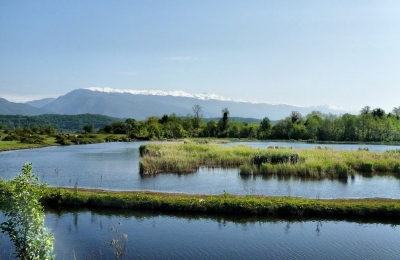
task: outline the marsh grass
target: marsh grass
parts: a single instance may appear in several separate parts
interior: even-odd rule
[[[382,199],[337,199],[327,200],[300,198],[291,196],[283,197],[241,196],[230,195],[226,190],[220,195],[193,195],[162,193],[140,192],[116,192],[100,190],[83,190],[79,189],[76,193],[71,189],[63,189],[59,197],[56,189],[51,188],[47,188],[43,191],[43,203],[49,206],[56,207],[64,207],[113,208],[143,210],[154,210],[168,212],[223,213],[245,215],[289,217],[315,217],[324,218],[337,217],[341,218],[350,217],[374,217],[383,219],[400,217],[400,200]],[[57,193],[57,199],[52,198]]]
[[[165,172],[180,173],[186,173],[195,172],[201,167],[238,168],[241,175],[251,175],[255,174],[320,178],[348,178],[348,176],[354,176],[354,172],[371,173],[378,173],[383,172],[396,174],[400,173],[400,152],[396,151],[380,152],[372,152],[364,150],[351,151],[347,151],[328,149],[314,149],[310,150],[302,149],[296,150],[284,148],[269,148],[265,149],[253,148],[246,146],[224,146],[213,144],[207,144],[185,143],[183,144],[151,144],[143,145],[140,149],[141,153],[140,166],[142,174],[153,174]]]

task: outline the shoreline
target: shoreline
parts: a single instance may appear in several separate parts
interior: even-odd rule
[[[99,189],[45,187],[41,190],[43,206],[57,208],[73,208],[77,209],[88,208],[93,208],[137,210],[153,210],[159,212],[190,213],[230,214],[261,217],[276,217],[313,218],[326,219],[333,218],[337,219],[356,218],[371,218],[385,220],[400,217],[400,199],[375,198],[351,199],[314,199],[288,196],[232,195],[226,192],[218,195],[171,193],[148,191],[114,191]],[[7,185],[5,182],[0,189],[3,196],[7,193]]]
[[[227,139],[219,138],[183,138],[185,139],[163,140],[147,140],[157,142],[159,141],[184,142],[187,140],[194,142],[200,141],[207,141],[211,143],[216,143],[247,142],[254,142],[267,143],[272,142],[298,143],[313,144],[317,145],[319,144],[323,145],[334,144],[338,144],[365,145],[379,145],[396,146],[400,146],[400,143],[384,142],[351,142],[329,141],[309,142],[306,140],[269,140],[247,139],[239,139],[225,138]],[[94,144],[103,143],[103,141],[96,142],[92,138],[93,143],[84,143],[78,144],[72,143],[68,145],[61,145],[57,143],[35,144],[30,144],[17,142],[15,147],[4,146],[4,144],[10,144],[7,142],[14,142],[12,141],[4,141],[0,140],[0,152],[20,150],[40,148],[56,146],[68,146],[75,145]],[[144,140],[134,140],[133,139],[128,141],[114,141],[117,142],[139,142]]]

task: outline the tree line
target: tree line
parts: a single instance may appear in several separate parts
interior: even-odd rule
[[[81,120],[80,131],[87,133],[124,134],[129,139],[147,140],[162,139],[173,139],[189,137],[243,138],[266,140],[306,140],[311,142],[324,141],[365,142],[400,142],[400,107],[394,108],[391,112],[387,113],[381,108],[372,109],[367,106],[361,109],[358,115],[346,113],[342,115],[324,114],[318,111],[313,111],[305,116],[295,111],[283,119],[273,122],[266,116],[259,122],[250,123],[231,120],[228,107],[221,110],[221,118],[208,120],[204,119],[201,106],[196,105],[192,107],[192,114],[183,117],[173,114],[160,117],[154,116],[141,121],[130,118],[123,120],[106,117],[109,123],[94,121],[88,121],[83,125]],[[18,127],[14,131],[30,131],[35,133],[52,134],[58,132],[51,124],[37,125],[27,124],[24,128]],[[1,120],[0,129],[8,129]],[[80,115],[76,118],[87,117],[91,115]],[[94,124],[89,122],[99,122]]]
[[[90,114],[70,115],[48,114],[33,116],[11,115],[0,115],[0,127],[13,130],[17,128],[23,128],[27,127],[31,128],[34,132],[38,132],[42,131],[44,127],[50,127],[57,131],[81,131],[85,125],[89,124],[98,129],[104,126],[120,119],[102,115]]]
[[[389,114],[380,108],[372,109],[367,106],[361,109],[360,114],[356,115],[347,113],[342,115],[324,114],[318,111],[314,111],[306,115],[302,115],[295,111],[283,119],[272,123],[268,117],[264,117],[261,121],[256,123],[236,122],[231,121],[228,108],[222,109],[220,120],[202,120],[202,108],[194,105],[192,115],[185,117],[179,117],[173,114],[160,117],[151,117],[141,121],[130,119],[123,121],[116,121],[98,131],[104,133],[110,133],[127,134],[130,138],[141,139],[160,139],[192,137],[246,138],[265,140],[294,140],[321,141],[366,142],[400,142],[400,107],[393,109]]]

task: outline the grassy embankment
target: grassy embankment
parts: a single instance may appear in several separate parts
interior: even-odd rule
[[[122,134],[61,134],[52,136],[46,135],[36,135],[40,138],[37,138],[32,142],[21,140],[4,141],[3,139],[0,139],[0,151],[5,151],[23,149],[27,149],[43,147],[52,146],[64,145],[85,144],[90,144],[108,142],[127,141],[131,141],[126,139],[126,135]],[[64,137],[61,140],[60,136]]]
[[[259,216],[291,217],[314,218],[334,218],[365,217],[386,220],[389,218],[396,218],[400,217],[400,200],[380,199],[340,199],[326,200],[289,197],[234,196],[227,193],[217,196],[173,194],[163,193],[141,192],[126,192],[57,188],[45,188],[41,190],[42,196],[42,204],[57,208],[108,208],[123,209],[146,210],[155,210],[163,212],[219,213],[240,215]],[[9,185],[5,182],[0,183],[0,191],[4,199],[9,189]]]
[[[41,138],[43,138],[43,141],[39,143],[25,143],[18,140],[9,141],[5,141],[1,139],[0,140],[0,151],[7,151],[12,150],[27,149],[36,148],[50,146],[59,145],[54,141],[56,141],[54,137],[45,135],[41,135]]]
[[[386,172],[396,174],[400,174],[400,151],[372,152],[363,150],[353,151],[347,151],[327,149],[313,149],[309,150],[303,149],[295,150],[291,149],[279,148],[258,149],[245,146],[223,146],[210,144],[206,144],[184,143],[186,144],[148,144],[140,147],[141,160],[140,165],[142,174],[153,174],[165,172],[182,173],[188,173],[197,171],[201,167],[206,167],[239,168],[240,174],[257,174],[287,176],[293,176],[317,178],[346,178],[353,175],[356,172]]]

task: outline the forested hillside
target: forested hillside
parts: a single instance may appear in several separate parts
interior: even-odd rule
[[[92,125],[93,127],[98,129],[111,124],[119,119],[101,115],[86,114],[76,115],[68,115],[48,114],[43,115],[33,116],[9,115],[0,115],[0,122],[5,128],[14,129],[18,127],[24,128],[25,127],[38,128],[42,126],[49,125],[58,130],[69,131],[78,131],[82,130],[85,125]]]

